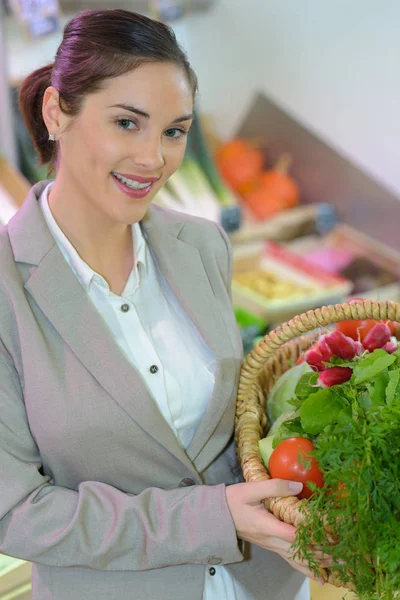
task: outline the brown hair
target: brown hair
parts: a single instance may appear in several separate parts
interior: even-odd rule
[[[45,90],[49,85],[53,86],[59,91],[60,107],[65,114],[78,116],[84,97],[101,89],[104,80],[122,75],[147,62],[173,63],[184,69],[195,96],[197,90],[197,77],[190,65],[186,55],[178,43],[172,29],[162,23],[130,11],[115,9],[82,11],[66,25],[62,41],[57,51],[54,64],[50,64],[31,73],[23,82],[19,91],[19,106],[26,125],[39,156],[39,164],[50,163],[49,174],[57,162],[57,145],[48,139],[48,132],[42,116],[42,103]]]

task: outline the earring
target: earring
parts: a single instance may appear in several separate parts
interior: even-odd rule
[[[55,141],[55,135],[51,133],[50,135],[49,133],[49,138],[47,138],[51,141]]]

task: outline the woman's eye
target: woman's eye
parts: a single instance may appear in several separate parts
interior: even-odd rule
[[[166,137],[174,139],[180,139],[186,136],[187,135],[187,131],[183,129],[177,128],[171,128],[165,131],[165,133]]]
[[[120,129],[127,130],[131,130],[135,128],[137,128],[137,126],[136,122],[130,119],[126,119],[125,118],[121,119],[117,119],[117,124]]]

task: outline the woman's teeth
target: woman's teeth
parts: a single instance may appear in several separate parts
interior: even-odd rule
[[[129,187],[133,189],[140,190],[149,187],[152,183],[153,182],[142,183],[129,179],[115,172],[112,172],[115,177],[123,183]]]

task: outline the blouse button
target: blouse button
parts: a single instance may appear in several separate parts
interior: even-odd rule
[[[150,368],[150,372],[153,374],[157,373],[158,371],[158,366],[156,365],[152,365]]]
[[[210,575],[213,576],[215,575],[216,571],[217,570],[213,567],[212,566],[209,570]]]
[[[121,311],[126,313],[127,312],[131,309],[130,308],[128,304],[122,304],[120,308],[121,308]]]

